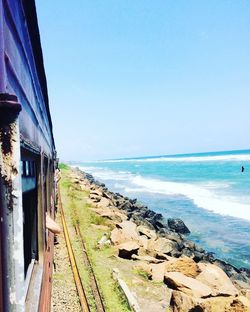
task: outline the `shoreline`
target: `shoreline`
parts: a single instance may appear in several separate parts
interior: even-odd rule
[[[161,237],[168,239],[173,242],[174,249],[168,255],[177,258],[184,256],[190,257],[197,263],[201,262],[214,264],[218,266],[233,280],[240,280],[249,283],[250,281],[250,270],[244,267],[238,268],[231,264],[214,256],[214,253],[205,250],[197,245],[191,240],[190,241],[186,235],[190,234],[190,231],[182,220],[177,218],[170,218],[166,219],[159,213],[157,213],[146,206],[138,202],[137,199],[131,199],[119,193],[115,193],[109,190],[105,185],[105,184],[98,181],[90,174],[83,171],[77,167],[71,167],[73,171],[76,171],[81,177],[89,182],[93,189],[99,190],[96,195],[92,196],[92,200],[94,201],[102,194],[102,198],[112,201],[112,205],[120,210],[127,215],[129,221],[131,221],[138,225],[143,225],[154,231]]]
[[[233,312],[247,312],[250,308],[250,279],[247,271],[237,269],[217,259],[209,257],[209,253],[197,246],[179,231],[188,233],[188,229],[181,219],[171,219],[170,223],[159,214],[138,203],[136,199],[131,199],[120,194],[112,192],[102,183],[95,180],[93,176],[78,169],[69,167],[62,169],[65,200],[68,205],[68,213],[80,227],[86,240],[86,249],[89,254],[101,290],[105,291],[104,297],[106,305],[111,305],[110,299],[118,295],[125,296],[129,309],[123,306],[124,301],[118,300],[110,311],[131,311],[135,303],[140,312],[185,312],[190,311]],[[77,240],[71,237],[76,245]],[[75,213],[79,214],[77,219]]]

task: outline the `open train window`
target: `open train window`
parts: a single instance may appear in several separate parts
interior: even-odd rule
[[[24,275],[26,279],[31,274],[32,270],[35,260],[38,260],[38,239],[37,222],[38,214],[37,210],[38,204],[37,183],[36,165],[36,158],[30,153],[23,151],[22,156],[21,162],[22,182],[22,189],[23,211],[23,239],[24,261]]]
[[[30,265],[32,265],[35,260],[38,260],[37,235],[37,212],[35,204],[37,203],[37,195],[36,190],[33,190],[23,193],[23,226],[24,248],[24,267],[25,278]]]

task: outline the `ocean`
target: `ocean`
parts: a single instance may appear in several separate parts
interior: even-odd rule
[[[205,153],[133,158],[75,163],[74,164],[84,171],[90,173],[98,180],[104,183],[111,191],[118,192],[131,198],[136,198],[151,209],[162,214],[167,218],[181,218],[192,232],[188,237],[206,250],[214,253],[216,257],[230,263],[239,268],[244,267],[250,269],[250,150],[236,151],[217,152]],[[245,170],[242,172],[242,165]]]

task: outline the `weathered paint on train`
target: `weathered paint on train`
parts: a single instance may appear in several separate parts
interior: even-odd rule
[[[47,213],[54,217],[54,209],[56,196],[54,175],[55,171],[56,155],[48,102],[47,87],[34,0],[0,0],[0,310],[5,312],[14,311],[50,311],[51,281],[53,258],[53,246],[54,238],[53,234],[45,229],[45,218]]]

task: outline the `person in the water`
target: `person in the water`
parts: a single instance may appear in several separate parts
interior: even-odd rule
[[[243,165],[241,168],[241,172],[244,172],[245,169]]]

